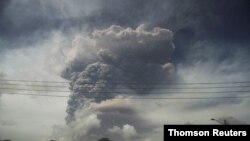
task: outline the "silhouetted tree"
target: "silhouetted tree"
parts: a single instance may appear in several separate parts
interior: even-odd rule
[[[108,138],[102,138],[97,141],[113,141]]]

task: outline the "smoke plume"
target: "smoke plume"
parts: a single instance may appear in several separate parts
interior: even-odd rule
[[[117,96],[117,89],[122,87],[124,91],[119,91],[119,94],[126,94],[126,90],[131,92],[129,93],[141,95],[150,93],[150,89],[144,90],[140,89],[136,90],[132,90],[133,87],[140,87],[145,86],[145,82],[159,82],[168,80],[174,71],[174,67],[170,62],[171,55],[174,49],[173,38],[173,33],[167,29],[156,27],[148,31],[144,25],[140,25],[135,29],[113,25],[108,28],[101,30],[95,30],[92,34],[87,37],[76,37],[73,42],[70,50],[67,55],[67,65],[62,74],[63,77],[70,80],[71,88],[72,92],[68,104],[67,111],[68,115],[66,119],[68,123],[74,120],[74,113],[86,105],[86,100],[90,100],[98,103],[100,102]],[[150,85],[151,89],[155,86]]]

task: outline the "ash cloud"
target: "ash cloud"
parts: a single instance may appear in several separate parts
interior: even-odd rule
[[[170,80],[171,76],[174,72],[174,66],[170,63],[171,55],[174,50],[173,37],[173,33],[167,29],[156,27],[151,30],[146,30],[145,26],[141,25],[134,29],[129,27],[125,28],[117,25],[113,25],[106,29],[94,31],[89,37],[78,37],[72,42],[73,46],[67,55],[67,65],[61,76],[65,78],[71,80],[71,87],[72,93],[68,102],[67,117],[68,122],[74,119],[74,114],[77,109],[81,109],[85,105],[84,102],[87,99],[91,99],[96,102],[99,102],[116,96],[115,89],[119,87],[127,88],[129,90],[132,86],[128,84],[134,83],[133,86],[139,85],[144,82],[160,82]],[[151,90],[134,90],[133,94],[149,94]],[[127,94],[125,90],[123,94]]]
[[[138,104],[134,101],[127,99],[121,99],[124,97],[117,97],[120,99],[110,99],[103,101],[99,103],[87,101],[84,102],[90,102],[89,105],[77,110],[75,116],[75,120],[67,124],[67,126],[54,126],[55,131],[54,136],[57,140],[64,141],[79,141],[86,140],[95,141],[102,137],[108,137],[113,140],[132,141],[142,141],[146,138],[143,136],[147,135],[150,136],[150,134],[155,127],[155,125],[151,124],[150,120],[146,119],[142,116],[143,114],[139,107],[140,104]]]
[[[114,128],[108,129],[108,133],[109,132],[112,134],[117,134],[123,137],[124,138],[130,138],[137,135],[137,133],[134,127],[128,124],[125,125],[121,128],[116,126],[112,127]]]
[[[138,113],[135,103],[124,99],[124,96],[129,97],[135,95],[148,95],[154,88],[154,83],[158,83],[172,80],[175,72],[174,66],[171,62],[171,56],[175,47],[173,43],[173,33],[167,29],[156,27],[151,30],[147,29],[143,24],[134,29],[129,27],[122,27],[117,25],[113,25],[105,29],[96,30],[88,36],[78,36],[72,41],[72,46],[66,55],[66,66],[62,74],[63,77],[71,81],[70,84],[71,94],[68,102],[66,122],[67,126],[57,128],[58,133],[63,140],[79,141],[83,139],[96,140],[104,136],[110,137],[116,140],[140,140],[144,138],[140,135],[151,132],[155,126],[151,124]],[[78,115],[93,115],[95,118],[95,126],[91,126],[87,129],[83,128],[79,131],[78,126],[85,127],[84,123],[85,119]],[[155,82],[150,85],[150,89],[133,89],[133,87],[144,87],[147,82]],[[74,131],[67,133],[70,129]]]

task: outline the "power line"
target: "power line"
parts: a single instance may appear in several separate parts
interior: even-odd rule
[[[170,91],[158,93],[156,92],[149,93],[152,94],[187,94],[191,93],[192,94],[209,93],[217,93],[215,94],[224,93],[246,93],[250,92],[250,90],[246,90],[248,91],[194,91],[186,92],[188,91],[183,92],[179,91]],[[101,93],[116,94],[134,94],[135,92],[129,92],[123,91],[125,92],[119,91],[98,91],[94,92],[84,91],[80,91],[80,93],[85,94],[95,93],[99,93],[103,94]],[[53,92],[70,92],[72,91],[67,91],[51,90],[40,90],[42,89],[37,90],[27,89],[11,88],[0,88],[1,91],[1,89],[4,90],[13,90],[30,91],[36,91]],[[137,92],[139,95],[140,93]]]
[[[148,85],[152,84],[155,85],[159,84],[157,85],[167,85],[165,84],[170,85],[191,85],[208,84],[243,84],[250,83],[250,81],[243,81],[227,82],[192,82],[182,83],[166,82],[124,82],[118,81],[116,82],[112,81],[114,82],[109,82],[108,84],[126,84],[126,85],[130,84],[134,84],[138,85],[139,84]],[[54,81],[41,81],[25,80],[16,80],[4,79],[0,79],[0,81],[4,81],[9,82],[13,81],[14,82],[37,82],[54,83],[68,83],[70,82]],[[84,82],[81,84],[107,84],[107,83],[101,82]]]
[[[7,85],[14,86],[29,86],[44,87],[60,87],[58,88],[63,87],[61,88],[69,87],[69,85],[43,85],[39,84],[41,85],[33,84],[24,84],[18,83],[20,84],[16,83],[1,83],[0,81],[0,85],[2,85],[9,86]]]
[[[34,94],[24,93],[26,94],[18,93],[1,93],[0,95],[19,95],[26,96],[24,95],[29,96],[35,96],[48,97],[67,97],[67,98],[70,96],[66,96],[54,95],[40,94]]]
[[[72,91],[67,91],[53,90],[49,90],[43,89],[45,90],[39,89],[29,89],[15,88],[0,88],[1,91],[1,89],[4,90],[16,90],[29,91],[40,91],[53,92],[70,92]]]
[[[159,99],[168,100],[179,100],[177,99],[183,100],[187,100],[194,99],[198,100],[203,99],[235,99],[246,98],[250,98],[250,96],[239,96],[235,97],[233,96],[230,96],[226,97],[150,97],[142,98],[138,97],[126,98],[124,99],[137,99],[135,100],[139,99],[143,99],[156,100],[161,100]],[[123,99],[125,98],[121,98],[119,99]]]
[[[250,87],[250,85],[246,86],[227,86],[213,87],[208,86],[210,87],[185,87],[187,88],[183,87],[161,87],[163,88],[159,87],[155,87],[149,88],[150,87],[142,88],[139,87],[135,88],[123,88],[126,89],[204,89],[209,88],[210,89],[225,88],[246,88]],[[118,89],[120,89],[119,87]]]
[[[4,79],[0,79],[0,81],[14,82],[40,82],[53,83],[69,83],[69,82],[55,81],[44,81],[30,80],[18,80]]]
[[[113,99],[133,99],[138,100],[142,99],[143,101],[143,99],[154,100],[159,100],[163,99],[168,100],[183,100],[188,99],[186,100],[199,99],[235,99],[250,98],[250,96],[224,96],[222,97],[93,97],[99,99],[97,98],[104,99],[102,98],[108,99],[112,98]],[[68,98],[69,96],[52,95],[36,94],[26,94],[10,93],[4,93],[4,95],[22,95],[33,96],[50,97],[55,97]]]
[[[224,88],[246,88],[250,87],[250,85],[241,86],[243,85],[239,86],[217,86],[199,87],[195,86],[197,87],[185,87],[187,88],[179,87],[140,87],[136,86],[138,87],[121,88],[114,88],[117,89],[143,89],[147,90],[147,89],[151,90],[152,89],[203,89],[210,88],[208,89]],[[48,85],[44,85],[28,84],[19,84],[0,83],[0,85],[9,86],[13,86],[11,85],[18,86],[29,86],[42,87],[47,88],[45,87],[54,88],[69,88],[69,86],[58,86]],[[96,86],[79,86],[80,88],[87,87],[104,88],[106,87]]]

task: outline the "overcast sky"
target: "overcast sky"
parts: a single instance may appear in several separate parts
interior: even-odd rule
[[[247,95],[247,93],[191,93],[187,95],[172,93],[177,90],[158,90],[156,85],[150,85],[151,88],[142,91],[134,90],[128,85],[115,85],[111,82],[123,81],[127,84],[133,82],[155,82],[159,83],[168,82],[173,83],[226,82],[235,82],[250,81],[250,66],[249,62],[250,44],[250,0],[154,0],[70,0],[0,0],[0,79],[67,82],[58,85],[65,87],[55,89],[67,92],[57,92],[14,90],[1,89],[7,87],[33,90],[38,88],[33,86],[36,82],[20,83],[25,86],[11,85],[6,86],[6,82],[0,81],[0,139],[9,139],[21,141],[45,141],[51,139],[56,139],[60,141],[80,141],[84,140],[94,141],[102,137],[108,137],[116,141],[162,141],[163,124],[212,124],[211,118],[226,119],[232,123],[250,123],[250,115],[249,111],[250,99],[245,98],[241,99],[165,100],[138,100],[124,99],[124,97],[140,96],[145,97],[187,97],[238,96]],[[242,88],[232,87],[240,85],[225,85],[232,88],[187,90],[192,92],[217,91],[250,91],[248,87]],[[4,95],[7,93],[27,93],[71,96],[62,98],[14,95]],[[119,93],[98,94],[98,90],[107,93],[121,88],[126,90]],[[218,87],[222,85],[197,85],[194,87]],[[103,90],[98,88],[100,81],[104,86]],[[94,85],[85,85],[86,82],[98,83]],[[45,82],[38,85],[56,85]],[[187,92],[185,89],[177,92]]]

